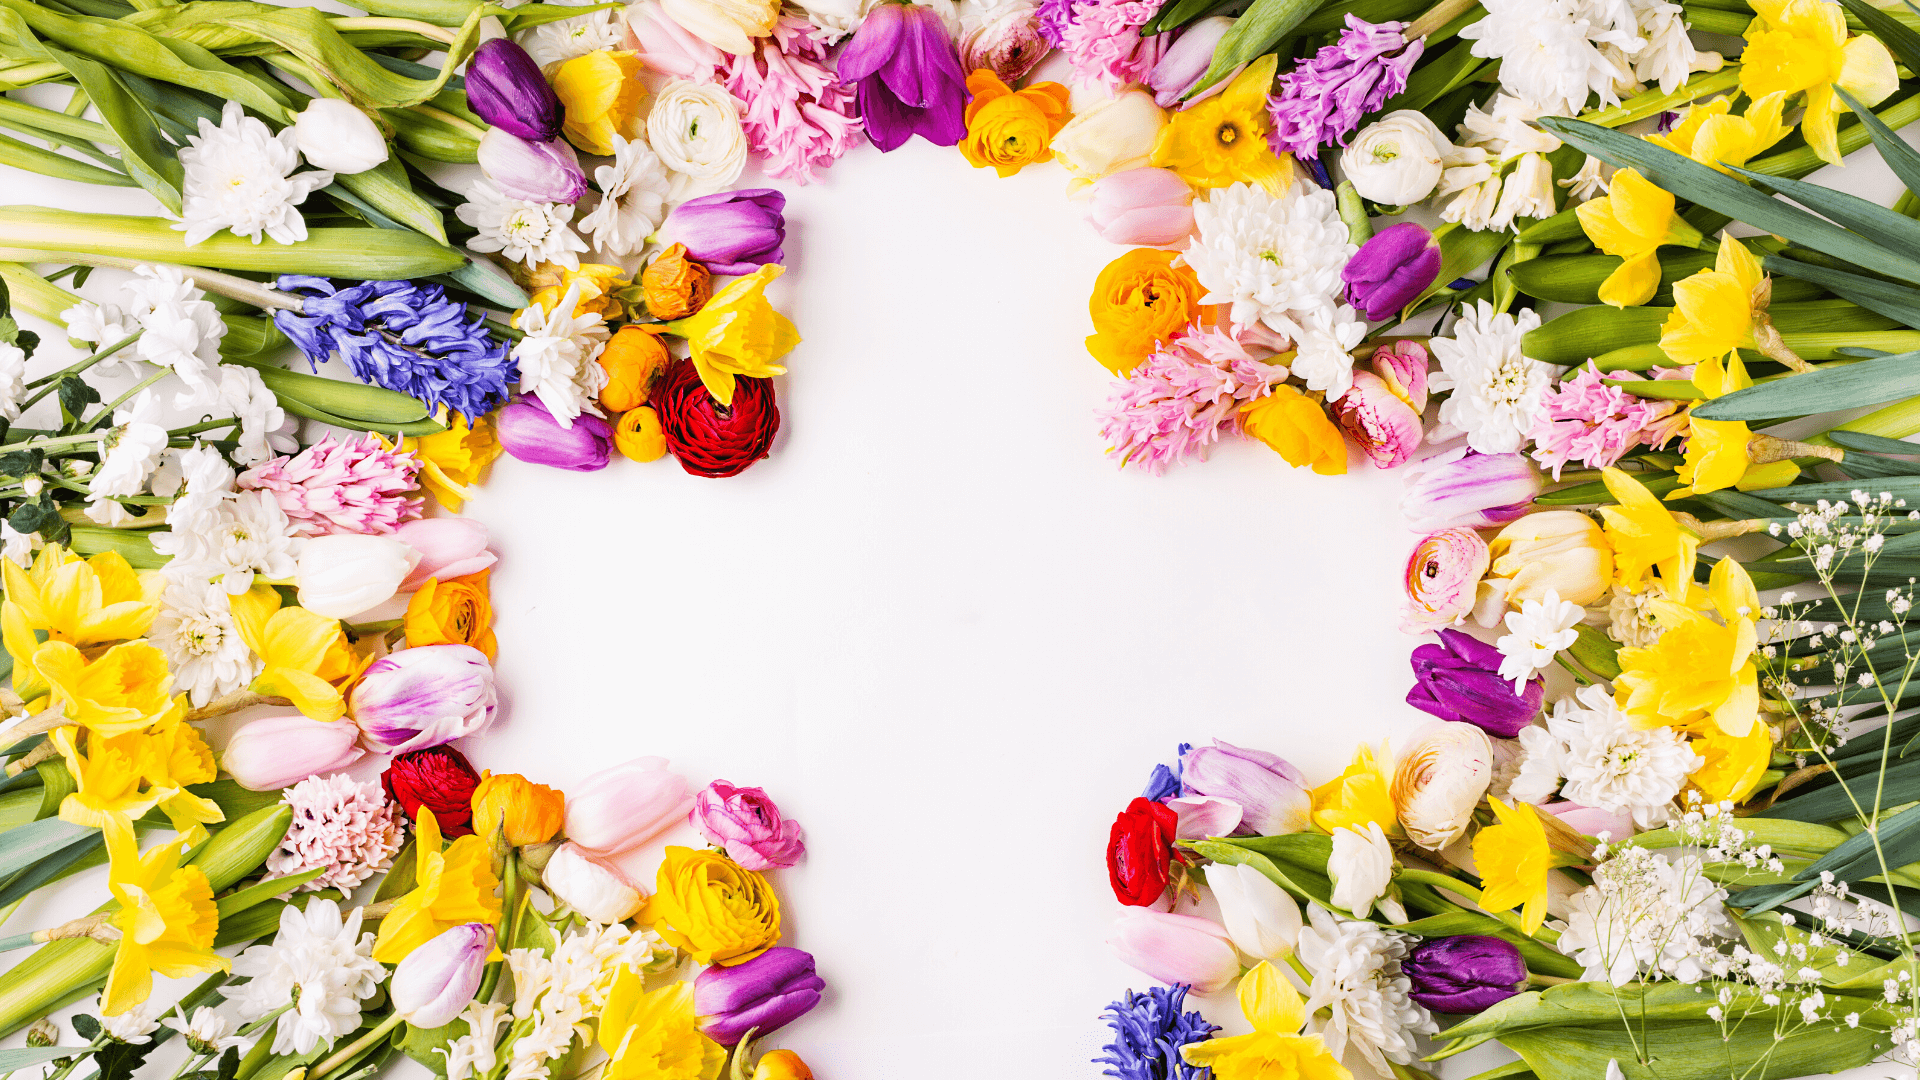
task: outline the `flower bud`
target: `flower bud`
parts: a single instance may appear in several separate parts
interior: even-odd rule
[[[1366,918],[1391,884],[1393,873],[1392,848],[1378,822],[1369,822],[1362,825],[1336,827],[1332,833],[1332,847],[1328,864],[1328,874],[1333,884],[1331,902],[1361,918]]]
[[[751,54],[754,50],[753,39],[771,36],[780,10],[779,0],[660,0],[660,7],[665,16],[722,52],[737,55]]]
[[[366,752],[355,744],[359,733],[353,724],[340,721],[322,722],[296,713],[252,720],[233,734],[221,756],[221,765],[245,789],[255,791],[277,791],[312,776],[333,773],[358,761]]]
[[[1216,863],[1205,868],[1206,880],[1220,908],[1222,921],[1233,944],[1248,956],[1264,960],[1282,960],[1293,953],[1303,922],[1298,905],[1286,891],[1252,866]]]
[[[1490,454],[1469,453],[1463,448],[1414,464],[1403,473],[1406,488],[1400,507],[1409,527],[1424,532],[1456,526],[1485,527],[1503,525],[1522,516],[1541,487],[1540,476],[1522,453]]]
[[[623,413],[615,429],[614,442],[617,450],[625,457],[634,461],[644,463],[658,460],[666,454],[667,446],[664,432],[658,413],[650,407],[642,406]]]
[[[1441,268],[1442,257],[1438,242],[1426,228],[1414,222],[1403,222],[1381,230],[1364,243],[1341,271],[1349,301],[1371,320],[1387,320],[1422,293],[1437,277]]]
[[[1193,191],[1188,182],[1167,169],[1143,167],[1110,174],[1093,183],[1087,218],[1103,239],[1115,244],[1163,246],[1176,244],[1190,236],[1194,228]]]
[[[476,519],[464,517],[419,518],[400,526],[393,535],[418,553],[419,560],[400,586],[400,591],[415,591],[429,579],[447,581],[472,575],[492,567],[498,559],[489,549],[489,536],[486,526]]]
[[[476,833],[491,842],[496,833],[503,829],[508,846],[519,847],[542,843],[554,837],[562,829],[564,798],[559,790],[531,782],[519,774],[491,774],[484,774],[471,799],[473,828]]]
[[[575,471],[597,471],[609,464],[612,448],[612,429],[602,418],[588,414],[576,416],[570,429],[562,427],[535,395],[528,395],[505,406],[495,414],[496,437],[505,451],[518,460]]]
[[[1441,629],[1441,643],[1416,647],[1410,658],[1417,685],[1407,695],[1407,704],[1445,720],[1467,722],[1499,738],[1513,738],[1540,713],[1544,697],[1544,681],[1532,679],[1521,694],[1515,692],[1512,681],[1497,674],[1503,656],[1497,648],[1458,630]]]
[[[1491,576],[1512,581],[1506,599],[1516,605],[1525,600],[1543,600],[1548,592],[1555,592],[1560,599],[1582,606],[1593,604],[1609,591],[1614,572],[1613,552],[1600,525],[1584,513],[1566,510],[1531,513],[1505,526],[1491,544]]]
[[[402,959],[389,980],[388,991],[395,1012],[417,1029],[437,1028],[452,1022],[473,998],[481,983],[487,959],[494,949],[495,929],[489,924],[475,922],[456,925],[419,946]]]
[[[1413,949],[1402,963],[1402,972],[1412,984],[1408,996],[1434,1012],[1457,1015],[1478,1013],[1524,990],[1528,972],[1517,946],[1500,938],[1475,934],[1428,938]]]
[[[1049,144],[1057,161],[1080,181],[1091,182],[1116,173],[1147,167],[1160,133],[1167,123],[1165,112],[1144,92],[1130,89],[1078,113],[1056,133]]]
[[[497,704],[493,669],[483,653],[469,645],[441,644],[402,649],[371,663],[353,688],[348,703],[348,713],[360,730],[362,745],[379,753],[398,753],[441,745],[459,738],[483,733],[493,721]]]
[[[762,788],[739,788],[723,780],[717,780],[697,794],[691,814],[691,824],[710,842],[724,849],[730,858],[746,869],[759,871],[791,867],[805,855],[803,832],[798,823],[784,817]]]
[[[1476,531],[1466,528],[1449,528],[1423,537],[1409,554],[1403,577],[1405,593],[1401,614],[1402,632],[1417,634],[1455,624],[1465,619],[1475,606],[1478,587],[1490,564],[1489,547]]]
[[[615,865],[594,855],[575,843],[566,842],[554,850],[542,872],[542,881],[554,896],[587,918],[606,925],[621,922],[638,913],[646,895]]]
[[[783,257],[785,195],[775,189],[745,189],[708,195],[686,201],[674,209],[663,226],[662,233],[685,247],[686,256],[703,264],[712,274],[730,276],[750,274],[760,265],[782,263]]]
[[[464,81],[469,107],[488,124],[533,142],[543,142],[560,137],[564,116],[562,104],[538,66],[523,48],[506,38],[482,42],[472,54]]]
[[[393,537],[342,533],[309,538],[302,543],[297,561],[298,598],[300,605],[326,618],[343,619],[362,613],[392,598],[420,558],[407,544]]]
[[[532,202],[573,204],[587,191],[587,181],[573,147],[562,139],[537,142],[523,138],[503,128],[490,129],[479,141],[475,157],[483,172],[507,196]]]
[[[687,317],[703,309],[711,296],[711,274],[703,265],[688,258],[686,245],[675,243],[662,250],[643,270],[640,280],[645,305],[649,314],[658,319],[670,321]]]
[[[750,1080],[814,1080],[814,1075],[802,1059],[793,1050],[777,1049],[761,1057]]]
[[[1128,909],[1114,922],[1114,935],[1107,940],[1121,961],[1167,985],[1185,984],[1201,995],[1216,993],[1228,986],[1240,973],[1239,958],[1225,930],[1218,924],[1197,916],[1168,913],[1137,907]]]
[[[1230,16],[1213,16],[1193,22],[1183,30],[1146,76],[1145,82],[1154,92],[1154,102],[1164,109],[1183,108],[1223,90],[1243,68],[1243,64],[1218,80],[1204,92],[1183,103],[1182,98],[1210,67],[1217,45],[1234,23]]]
[[[1472,814],[1492,780],[1494,768],[1492,747],[1482,729],[1467,723],[1437,721],[1425,725],[1399,749],[1390,790],[1400,821],[1410,840],[1424,848],[1437,851],[1463,836],[1472,820]]]
[[[1311,802],[1302,774],[1286,760],[1267,752],[1240,748],[1216,739],[1213,746],[1190,749],[1182,759],[1184,794],[1215,796],[1237,803],[1243,810],[1241,826],[1259,835],[1277,835],[1303,831],[1308,827]]]
[[[367,171],[386,161],[390,155],[389,147],[379,128],[367,114],[345,100],[320,97],[314,99],[296,118],[293,126],[296,145],[302,156],[314,167],[340,174],[355,174]]]
[[[715,68],[725,66],[726,58],[720,51],[690,32],[664,13],[658,0],[637,0],[625,8],[623,21],[626,29],[624,47],[634,48],[647,69],[678,78],[711,78]]]
[[[1385,206],[1403,206],[1423,200],[1433,193],[1441,179],[1445,154],[1453,145],[1431,120],[1417,110],[1395,110],[1360,131],[1340,157],[1340,169],[1361,196]]]
[[[566,809],[566,833],[571,840],[595,854],[615,855],[635,848],[686,816],[694,804],[686,779],[669,770],[666,758],[641,757],[591,775],[568,797]]]
[[[959,42],[961,69],[967,72],[983,69],[991,70],[1005,83],[1012,85],[1025,76],[1044,56],[1049,48],[1040,31],[1037,5],[1023,0],[1015,0],[993,7],[979,25],[963,36]]]
[[[818,1003],[826,983],[816,974],[814,957],[798,948],[776,947],[738,965],[708,967],[694,982],[695,1008],[701,1032],[722,1046],[734,1046],[751,1030],[761,1037],[808,1013]]]

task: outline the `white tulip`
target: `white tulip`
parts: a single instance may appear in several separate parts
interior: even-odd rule
[[[393,597],[401,584],[421,556],[404,542],[390,537],[353,534],[333,534],[306,540],[297,559],[298,600],[301,606],[327,618],[342,619],[362,613]]]
[[[1493,748],[1482,729],[1465,722],[1435,721],[1422,727],[1401,749],[1390,788],[1402,826],[1413,843],[1430,850],[1443,848],[1466,833],[1473,811],[1489,787],[1494,773]]]
[[[344,100],[316,97],[297,117],[293,126],[296,146],[303,157],[315,167],[340,174],[354,174],[367,171],[386,161],[390,155],[388,144],[375,123],[365,112]]]
[[[543,882],[559,899],[587,918],[600,923],[610,924],[621,922],[638,912],[646,895],[611,863],[598,858],[575,843],[567,842],[556,849],[542,872]]]
[[[661,8],[675,23],[722,51],[736,56],[755,52],[754,39],[772,35],[780,10],[779,0],[661,0]]]
[[[1392,880],[1394,860],[1391,846],[1377,822],[1368,822],[1364,831],[1345,826],[1333,830],[1328,872],[1333,882],[1331,901],[1336,906],[1344,908],[1360,918],[1367,917],[1374,905],[1386,892]]]
[[[1445,154],[1453,145],[1430,119],[1416,110],[1396,110],[1360,131],[1339,158],[1340,170],[1361,196],[1383,205],[1402,206],[1420,201],[1432,194],[1440,182]]]
[[[1216,863],[1206,869],[1207,882],[1220,906],[1223,925],[1235,946],[1249,957],[1279,961],[1292,954],[1302,926],[1302,917],[1298,905],[1286,891],[1251,866]]]

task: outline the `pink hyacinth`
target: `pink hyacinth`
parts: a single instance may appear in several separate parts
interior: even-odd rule
[[[267,858],[269,878],[286,877],[311,868],[326,867],[326,872],[300,888],[305,892],[331,887],[350,892],[374,874],[389,868],[404,839],[403,818],[396,805],[388,800],[377,782],[359,783],[343,773],[328,777],[311,777],[286,790],[282,799],[292,808],[292,822],[279,846]]]
[[[239,488],[271,491],[293,525],[297,536],[311,536],[343,533],[388,534],[404,522],[420,516],[421,499],[404,497],[416,487],[420,464],[414,453],[390,451],[368,434],[362,441],[339,442],[330,433],[297,455],[276,457],[250,469],[237,479]]]
[[[746,104],[742,121],[752,151],[764,157],[768,175],[808,183],[817,169],[826,167],[858,143],[862,129],[860,119],[854,115],[854,88],[840,84],[836,74],[823,65],[830,34],[799,18],[781,17],[770,39],[763,39],[757,52],[729,58],[723,74],[728,91]]]
[[[1145,79],[1164,54],[1170,34],[1142,37],[1138,29],[1156,15],[1162,5],[1148,0],[1087,0],[1072,5],[1072,21],[1058,28],[1061,49],[1070,60],[1074,81],[1115,91]]]
[[[1588,469],[1613,466],[1625,453],[1642,444],[1660,445],[1686,428],[1681,402],[1639,399],[1603,378],[1595,368],[1583,367],[1543,396],[1539,416],[1529,434],[1536,444],[1532,457],[1550,468],[1556,480],[1569,460],[1577,460]]]
[[[1222,430],[1237,430],[1240,405],[1266,395],[1272,386],[1287,378],[1287,368],[1263,362],[1273,354],[1266,341],[1237,338],[1222,328],[1202,329],[1191,327],[1162,350],[1154,352],[1130,377],[1116,385],[1107,404],[1098,412],[1102,436],[1109,441],[1109,453],[1118,456],[1122,467],[1133,465],[1161,475],[1169,465],[1203,456]]]

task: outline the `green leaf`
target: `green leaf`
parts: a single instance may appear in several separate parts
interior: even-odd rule
[[[1901,399],[1920,393],[1920,350],[1807,372],[1750,387],[1694,406],[1693,415],[1702,419],[1750,421],[1834,411]]]
[[[1914,807],[1880,820],[1877,830],[1871,833],[1863,831],[1847,839],[1794,875],[1796,884],[1767,886],[1748,889],[1729,897],[1729,902],[1749,909],[1750,914],[1758,914],[1809,892],[1817,885],[1821,872],[1832,872],[1839,880],[1850,881],[1880,875],[1882,865],[1897,868],[1920,859],[1920,807]],[[1871,802],[1871,795],[1862,798],[1863,805]],[[1865,805],[1869,813],[1877,808]]]
[[[1237,68],[1272,50],[1319,6],[1318,0],[1254,0],[1253,4],[1235,20],[1232,26],[1217,44],[1208,69],[1186,95],[1189,99],[1225,78]]]
[[[1330,898],[1331,887],[1310,889],[1266,856],[1231,843],[1214,840],[1205,840],[1193,844],[1192,849],[1198,854],[1215,862],[1231,865],[1249,865],[1299,899],[1316,903],[1333,911]]]
[[[529,298],[504,270],[490,260],[473,260],[454,272],[431,279],[455,286],[482,298],[489,304],[505,310],[517,310],[527,306]]]
[[[432,419],[426,406],[416,399],[384,388],[292,371],[267,362],[244,358],[233,361],[254,368],[288,411],[354,429],[412,434],[438,432],[446,429]]]
[[[1836,85],[1835,90],[1853,111],[1867,131],[1883,159],[1910,192],[1920,189],[1920,153],[1895,133],[1869,108],[1863,105],[1845,90]]]
[[[1848,193],[1802,180],[1767,175],[1729,165],[1735,173],[1746,176],[1833,221],[1892,250],[1904,252],[1920,252],[1920,222],[1873,202]]]
[[[98,830],[52,817],[37,820],[0,833],[0,876],[12,875],[58,853],[91,834],[97,834]]]
[[[158,569],[170,561],[170,557],[155,552],[146,533],[140,531],[89,526],[72,526],[69,546],[77,553],[88,556],[114,550],[122,555],[136,569]]]
[[[1724,1080],[1731,1075],[1774,1080],[1838,1071],[1869,1063],[1892,1044],[1883,1032],[1865,1027],[1851,1029],[1839,1023],[1804,1025],[1775,1009],[1760,1008],[1724,1035],[1720,1024],[1709,1020],[1641,1023],[1636,1015],[1631,1026],[1616,1016],[1611,1023],[1569,1027],[1553,1030],[1533,1028],[1503,1036],[1502,1043],[1522,1057],[1541,1080],[1595,1080],[1606,1075],[1610,1062],[1618,1062],[1625,1080]],[[1776,1041],[1775,1017],[1783,1029],[1795,1032]],[[1713,994],[1693,992],[1704,1003],[1711,1003]],[[1648,1056],[1651,1065],[1643,1066],[1636,1054]]]
[[[1880,454],[1911,455],[1920,455],[1920,444],[1871,434],[1836,429],[1827,433],[1827,438],[1842,448]]]
[[[42,783],[42,799],[36,818],[43,819],[56,816],[66,796],[78,791],[78,783],[69,770],[64,760],[57,758],[36,765],[36,772]]]
[[[109,67],[64,50],[48,48],[47,53],[69,71],[112,132],[121,150],[120,159],[129,176],[175,215],[180,214],[184,171],[178,160],[178,150],[165,140],[155,119]]]
[[[9,881],[0,890],[0,907],[14,903],[46,884],[105,861],[105,847],[103,838],[97,830],[92,836],[84,837],[58,852],[41,860]]]
[[[0,161],[21,169],[59,179],[106,186],[131,187],[138,186],[137,182],[126,174],[108,170],[0,133]]]
[[[1762,260],[1763,266],[1768,271],[1815,284],[1853,303],[1911,327],[1920,328],[1920,294],[1911,288],[1856,274],[1802,262],[1781,256],[1769,255]]]
[[[1233,0],[1173,0],[1165,5],[1142,29],[1143,35],[1153,35],[1167,32],[1209,15],[1227,6]]]
[[[218,917],[223,921],[232,916],[273,899],[278,899],[327,872],[330,867],[320,866],[291,875],[264,880],[236,891],[217,900]]]
[[[272,273],[299,273],[367,280],[398,280],[451,272],[467,264],[460,253],[418,233],[368,228],[313,228],[307,240],[289,244],[257,244],[226,231],[191,246],[162,218],[141,216],[81,213],[34,206],[0,206],[0,247],[110,255],[194,266]]]
[[[0,1070],[12,1071],[29,1067],[64,1057],[84,1057],[92,1051],[88,1046],[72,1047],[56,1047],[32,1047],[0,1050]],[[75,1029],[79,1030],[79,1017],[75,1017]]]
[[[443,218],[440,212],[414,192],[407,180],[404,165],[395,157],[390,157],[375,168],[358,173],[336,175],[334,183],[399,224],[429,236],[443,244],[448,242]]]
[[[1510,233],[1494,230],[1475,231],[1466,229],[1457,223],[1447,223],[1434,230],[1434,236],[1439,243],[1442,255],[1441,267],[1432,284],[1402,310],[1402,319],[1407,318],[1424,307],[1429,299],[1450,288],[1452,282],[1494,258],[1513,237]]]
[[[1835,783],[1808,791],[1804,794],[1797,793],[1776,803],[1763,812],[1765,817],[1808,823],[1835,821],[1855,817],[1854,801],[1842,785]],[[1883,797],[1890,806],[1920,798],[1920,761],[1907,761],[1890,765],[1886,771]],[[1869,742],[1870,746],[1878,747],[1878,742]]]

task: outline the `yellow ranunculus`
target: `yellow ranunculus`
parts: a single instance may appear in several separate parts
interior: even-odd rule
[[[635,139],[641,130],[641,105],[645,95],[644,85],[637,77],[644,65],[633,51],[601,49],[563,61],[552,70],[549,82],[565,108],[563,134],[577,148],[593,155],[610,156],[614,153],[613,136]]]
[[[540,306],[549,313],[555,310],[571,287],[577,284],[580,289],[572,314],[598,314],[609,324],[624,319],[625,307],[615,292],[631,284],[632,276],[620,266],[603,264],[583,263],[576,270],[570,270],[552,263],[543,263],[532,272],[528,283],[536,290],[529,295],[529,306]]]
[[[1388,742],[1383,741],[1378,748],[1363,743],[1356,748],[1351,763],[1340,775],[1311,791],[1312,819],[1315,826],[1328,833],[1342,827],[1363,831],[1368,823],[1377,823],[1389,835],[1397,836],[1403,834],[1390,790],[1394,765]]]
[[[1058,82],[1043,82],[1014,91],[992,69],[978,69],[967,77],[966,86],[971,97],[964,114],[967,134],[958,146],[966,160],[975,167],[993,167],[1002,178],[1018,173],[1025,165],[1052,160],[1051,142],[1070,118],[1068,89]]]
[[[615,448],[624,456],[633,461],[644,463],[658,460],[666,454],[666,442],[656,409],[643,405],[622,413],[615,427],[614,440]]]
[[[33,654],[32,667],[50,688],[53,703],[64,708],[66,720],[109,737],[176,720],[186,715],[186,695],[170,696],[172,677],[162,652],[143,639],[112,646],[91,662],[76,646],[63,642],[48,642]]]
[[[1800,124],[1808,144],[1821,159],[1835,165],[1842,163],[1837,141],[1837,114],[1848,110],[1834,88],[1843,89],[1866,106],[1878,105],[1900,86],[1894,60],[1884,44],[1869,34],[1849,37],[1843,9],[1827,0],[1752,0],[1756,17],[1745,30],[1747,44],[1741,55],[1740,89],[1756,102],[1769,95],[1804,93],[1805,111]]]
[[[784,271],[779,264],[765,264],[751,274],[729,282],[695,315],[666,324],[664,330],[687,339],[692,361],[709,393],[722,405],[731,405],[735,376],[767,378],[783,374],[786,369],[773,362],[790,352],[801,341],[792,322],[773,308],[764,296],[764,287]]]
[[[641,975],[623,964],[616,975],[598,1022],[598,1042],[610,1057],[603,1074],[604,1080],[717,1080],[726,1062],[728,1051],[699,1031],[692,984],[682,980],[645,993]]]
[[[1250,64],[1224,91],[1175,113],[1158,133],[1150,164],[1172,170],[1195,187],[1205,190],[1239,182],[1256,183],[1274,192],[1285,191],[1292,181],[1292,158],[1276,155],[1266,138],[1272,124],[1266,103],[1277,69],[1278,55],[1269,52]]]
[[[1554,860],[1542,822],[1533,806],[1523,802],[1512,804],[1489,798],[1497,823],[1480,829],[1472,841],[1474,859],[1482,879],[1481,907],[1492,913],[1520,908],[1521,928],[1530,935],[1545,921],[1549,873]]]
[[[229,968],[231,961],[212,950],[219,920],[210,882],[198,867],[179,865],[188,843],[184,837],[140,854],[131,828],[111,826],[104,831],[109,858],[109,890],[122,907],[109,920],[122,933],[102,997],[102,1014],[114,1017],[145,1001],[152,990],[152,972],[175,979]]]
[[[255,585],[250,591],[230,600],[236,626],[243,641],[261,660],[264,666],[250,687],[255,693],[289,698],[303,714],[321,721],[338,720],[345,712],[343,692],[365,665],[354,654],[338,622],[300,607],[282,608],[280,594],[269,586]]]
[[[454,926],[472,922],[499,924],[503,902],[495,893],[500,884],[491,869],[491,858],[487,841],[477,835],[460,836],[442,851],[442,836],[433,812],[423,805],[418,811],[415,841],[415,888],[398,899],[394,908],[382,921],[371,957],[381,963],[396,964],[428,941]],[[490,960],[500,956],[497,948]]]
[[[656,878],[656,891],[637,917],[641,923],[653,926],[670,944],[688,951],[697,963],[728,966],[750,960],[775,945],[780,938],[781,918],[779,900],[763,875],[740,867],[719,850],[669,846]]]
[[[792,1050],[778,1049],[761,1056],[750,1080],[814,1080],[814,1074],[801,1058]]]
[[[6,604],[18,606],[27,627],[46,632],[48,640],[65,642],[82,647],[139,637],[146,632],[157,611],[161,579],[156,573],[138,574],[117,552],[105,552],[84,560],[56,544],[40,550],[29,569],[23,569],[10,559],[0,561],[4,576]]]
[[[1614,555],[1615,583],[1633,594],[1643,589],[1651,572],[1658,570],[1664,591],[1672,598],[1684,599],[1691,588],[1700,537],[1682,524],[1651,491],[1629,474],[1616,468],[1603,469],[1604,483],[1619,505],[1599,508]]]
[[[422,486],[448,510],[457,513],[486,468],[502,451],[490,416],[483,415],[471,421],[457,414],[450,414],[446,420],[447,430],[436,434],[406,438],[401,448],[416,455],[421,464],[419,479]]]
[[[1729,735],[1715,727],[1690,741],[1690,748],[1703,759],[1703,764],[1688,777],[1707,802],[1742,802],[1757,788],[1770,764],[1774,746],[1771,730],[1765,723],[1755,723],[1744,736]]]
[[[1319,403],[1291,385],[1279,384],[1267,395],[1242,406],[1240,420],[1246,434],[1273,449],[1294,467],[1310,466],[1315,473],[1323,475],[1341,475],[1347,471],[1347,450],[1343,437]]]
[[[1601,251],[1625,260],[1603,282],[1599,290],[1600,300],[1617,308],[1645,304],[1657,291],[1661,272],[1656,250],[1663,245],[1696,245],[1702,238],[1700,233],[1675,213],[1675,196],[1648,181],[1633,169],[1622,169],[1613,176],[1608,195],[1580,204],[1575,211],[1587,236]]]
[[[1758,721],[1758,672],[1753,656],[1758,642],[1755,621],[1761,607],[1753,583],[1739,561],[1724,557],[1712,567],[1707,593],[1718,621],[1684,603],[1663,599],[1654,601],[1653,618],[1664,629],[1656,643],[1644,648],[1622,648],[1617,656],[1623,672],[1614,680],[1621,711],[1644,727],[1711,725],[1729,736],[1747,737]]]
[[[1731,176],[1730,166],[1741,167],[1783,138],[1792,128],[1781,121],[1786,93],[1773,93],[1752,102],[1742,116],[1731,115],[1731,98],[1721,97],[1707,103],[1691,105],[1671,130],[1663,135],[1648,135],[1647,140]]]
[[[1184,1060],[1193,1067],[1210,1067],[1216,1080],[1351,1080],[1351,1075],[1318,1034],[1300,1035],[1307,1015],[1298,991],[1269,961],[1262,961],[1241,978],[1238,996],[1243,1013],[1255,1030],[1251,1034],[1214,1038],[1186,1044],[1181,1049]]]

